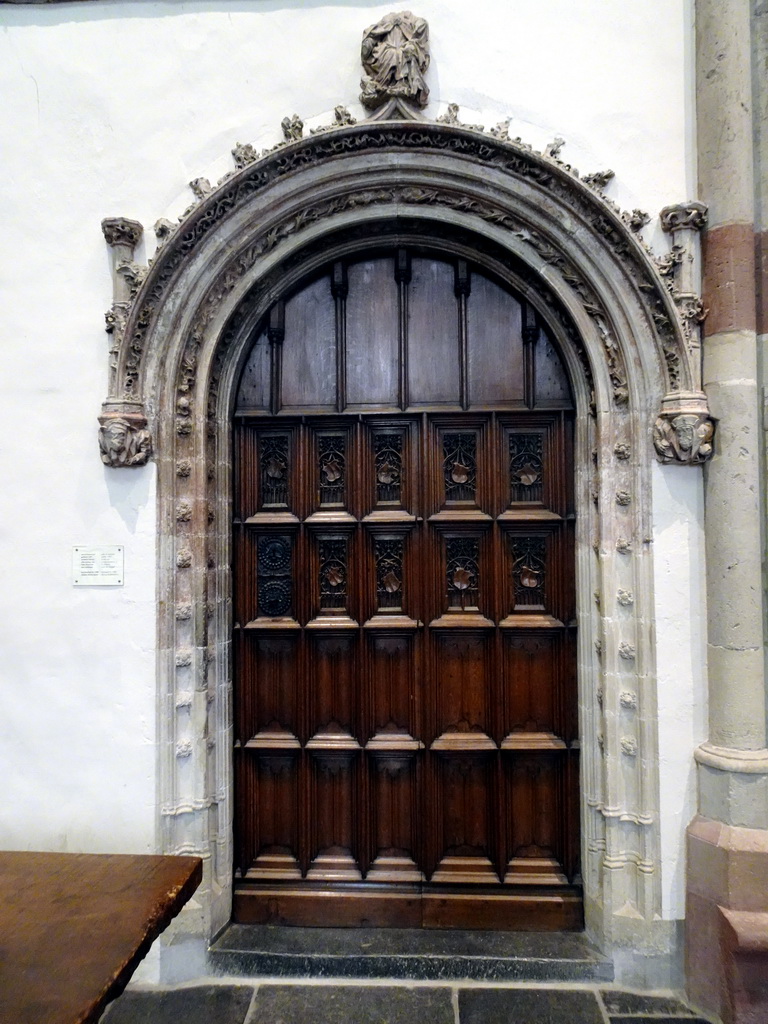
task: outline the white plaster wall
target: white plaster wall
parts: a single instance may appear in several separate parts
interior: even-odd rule
[[[690,468],[655,464],[653,478],[654,567],[657,642],[661,844],[663,917],[675,919],[685,916],[685,828],[696,813],[696,773],[691,751],[707,738],[706,608],[702,472]]]
[[[101,327],[111,291],[107,251],[98,225],[103,216],[133,216],[149,226],[160,216],[177,217],[192,199],[185,182],[201,174],[214,180],[232,167],[229,151],[238,140],[266,147],[278,140],[280,118],[297,111],[311,125],[330,122],[333,105],[345,102],[357,117],[360,33],[388,10],[409,5],[317,0],[226,0],[210,3],[93,2],[0,8],[0,226],[2,335],[0,565],[3,571],[0,674],[4,712],[0,729],[6,798],[0,816],[0,841],[5,847],[100,850],[146,850],[155,844],[154,537],[154,470],[109,471],[98,461],[94,420],[105,392],[107,343]],[[559,134],[569,141],[562,156],[584,173],[610,167],[617,172],[609,191],[624,206],[649,210],[691,197],[690,0],[515,0],[473,0],[472,4],[421,0],[416,10],[430,21],[433,61],[429,76],[433,117],[450,101],[461,103],[464,120],[492,124],[511,115],[511,130],[539,148]],[[661,732],[665,914],[682,913],[681,832],[690,814],[689,761],[701,720],[692,712],[701,638],[680,634],[680,623],[660,596],[658,636],[662,679],[684,682],[659,694],[666,714],[676,692],[679,729]],[[660,538],[659,595],[671,578],[689,597],[698,585],[701,508],[697,471],[658,472],[656,492]],[[80,543],[120,543],[126,547],[126,586],[118,589],[74,590],[70,577],[71,546]],[[645,233],[662,248],[667,245],[654,223]]]

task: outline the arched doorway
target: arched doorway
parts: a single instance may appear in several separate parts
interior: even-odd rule
[[[484,269],[445,250],[401,245],[347,254],[322,268],[275,302],[256,327],[237,391],[234,426],[234,525],[235,919],[244,922],[448,927],[573,928],[583,924],[579,860],[578,726],[576,708],[572,398],[568,378],[555,346],[532,307]]]
[[[277,300],[327,264],[369,245],[417,246],[427,237],[512,288],[539,316],[567,368],[574,405],[574,494],[580,771],[581,852],[585,925],[599,944],[658,949],[669,940],[668,922],[662,921],[659,855],[653,571],[650,487],[653,427],[669,436],[707,418],[693,327],[696,297],[672,290],[629,223],[598,189],[558,160],[515,142],[454,125],[385,121],[336,127],[261,156],[249,155],[169,233],[145,276],[128,263],[111,314],[113,336],[109,397],[102,410],[102,457],[114,466],[137,465],[156,451],[158,490],[158,832],[163,852],[200,852],[207,872],[199,896],[199,930],[210,937],[230,919],[232,900],[232,420],[238,383],[257,328]],[[667,441],[664,458],[696,462],[697,448]],[[131,225],[117,221],[115,255],[132,253]]]

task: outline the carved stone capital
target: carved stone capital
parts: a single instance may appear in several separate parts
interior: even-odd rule
[[[145,465],[152,455],[152,442],[145,415],[137,412],[114,411],[104,413],[99,419],[99,445],[102,462],[113,468],[135,467]]]
[[[697,201],[691,201],[686,203],[677,204],[663,208],[660,213],[661,225],[664,231],[671,233],[681,230],[701,231],[706,227],[708,207],[704,203]]]
[[[104,218],[101,223],[102,231],[109,247],[125,246],[130,248],[132,253],[142,237],[143,227],[140,222],[125,218]]]
[[[710,459],[713,453],[714,422],[707,410],[680,409],[662,411],[655,421],[653,435],[654,444],[659,462],[695,465],[702,464]]]
[[[428,24],[425,19],[415,16],[409,10],[389,14],[365,30],[361,48],[361,59],[364,73],[361,82],[361,102],[367,109],[375,109],[391,98],[403,99],[423,109],[428,102],[429,92],[424,77],[430,61]]]

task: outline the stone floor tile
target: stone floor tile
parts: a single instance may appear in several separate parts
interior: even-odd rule
[[[677,1015],[671,1016],[665,1014],[659,1015],[651,1013],[647,1014],[611,1015],[609,1019],[612,1024],[711,1024],[711,1022],[697,1016],[682,1016]]]
[[[611,1015],[652,1015],[673,1017],[691,1018],[694,1014],[683,1002],[671,996],[662,996],[605,989],[600,992],[607,1011]]]
[[[532,989],[467,989],[459,991],[459,1016],[461,1024],[603,1024],[604,1018],[596,997],[592,992],[558,989]]]
[[[104,1024],[207,1024],[243,1024],[253,996],[254,986],[203,985],[162,991],[127,991],[108,1007],[106,1014],[102,1019]]]
[[[263,985],[258,988],[252,1012],[247,1024],[455,1024],[450,988],[427,988],[348,986]]]

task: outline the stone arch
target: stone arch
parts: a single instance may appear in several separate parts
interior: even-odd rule
[[[711,429],[701,388],[695,321],[701,310],[693,293],[671,287],[682,263],[679,247],[658,264],[622,214],[599,192],[556,159],[511,142],[454,125],[380,121],[342,127],[279,147],[262,158],[236,150],[240,166],[190,210],[177,227],[161,226],[163,242],[146,274],[131,261],[138,226],[126,221],[104,222],[116,259],[116,301],[107,319],[113,338],[109,394],[100,418],[102,457],[109,465],[139,465],[154,451],[158,469],[158,704],[161,733],[159,783],[162,852],[194,852],[206,858],[206,880],[199,897],[201,933],[212,935],[229,919],[231,891],[231,607],[229,567],[230,415],[237,375],[256,323],[276,298],[277,277],[301,276],[316,262],[387,229],[438,239],[448,231],[465,252],[504,277],[535,306],[557,340],[570,373],[577,407],[576,469],[579,704],[582,741],[582,833],[585,904],[588,930],[605,947],[639,940],[657,951],[672,937],[663,934],[658,843],[658,797],[650,498],[652,430],[662,459],[695,462],[706,458]]]

